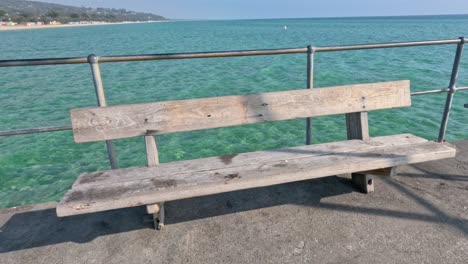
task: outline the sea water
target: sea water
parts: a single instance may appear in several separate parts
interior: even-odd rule
[[[304,47],[308,45],[321,46],[442,39],[453,39],[468,34],[468,16],[423,17],[245,20],[217,21],[189,21],[12,31],[0,32],[0,60],[55,57],[77,57],[91,54],[112,55]],[[236,95],[306,88],[306,54],[289,55],[159,61],[102,64],[101,68],[108,104],[113,105],[229,95]],[[80,173],[109,169],[104,142],[75,144],[70,131],[0,138],[0,207],[9,207],[33,203],[59,200]],[[96,100],[89,65],[72,65],[0,68],[0,130],[70,125],[69,109],[96,106]],[[410,79],[412,92],[448,87],[456,45],[439,46],[319,53],[315,57],[315,87]],[[161,162],[165,162],[300,145],[305,143],[305,120],[290,120],[270,123],[157,136]],[[371,137],[408,132],[432,140],[437,139],[446,93],[413,97],[413,107],[371,112],[369,118]],[[313,143],[320,143],[346,139],[344,115],[313,118]],[[463,109],[463,104],[468,102],[468,92],[456,93],[446,139],[452,141],[467,138],[468,109]],[[120,167],[141,166],[145,164],[144,138],[115,140]],[[459,85],[468,85],[467,58],[462,61]]]

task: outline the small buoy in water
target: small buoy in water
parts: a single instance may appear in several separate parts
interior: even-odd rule
[[[284,29],[287,30],[288,29],[287,26],[284,26]]]

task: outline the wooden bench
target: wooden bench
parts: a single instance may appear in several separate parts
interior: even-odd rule
[[[374,185],[371,175],[390,175],[395,173],[395,166],[454,157],[456,150],[452,145],[432,142],[410,134],[404,134],[369,138],[367,112],[374,110],[411,106],[409,80],[313,89],[295,90],[240,96],[233,96],[125,105],[102,108],[91,108],[70,110],[74,136],[76,143],[111,140],[134,137],[145,137],[148,166],[127,168],[82,174],[57,207],[57,215],[61,217],[138,206],[147,206],[148,213],[153,215],[158,229],[164,224],[164,202],[187,198],[343,174],[353,173],[353,181],[365,192],[373,191]],[[197,130],[301,118],[331,115],[346,114],[348,141],[303,146],[159,164],[155,135],[176,132]]]

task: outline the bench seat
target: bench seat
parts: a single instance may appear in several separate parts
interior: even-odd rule
[[[342,174],[368,171],[402,165],[454,157],[456,152],[455,148],[449,144],[434,143],[410,134],[402,134],[372,138],[367,140],[354,140],[246,153],[228,156],[215,157],[193,160],[164,163],[154,167],[137,167],[82,174],[57,207],[57,216],[68,216],[150,204],[245,189],[272,185]]]

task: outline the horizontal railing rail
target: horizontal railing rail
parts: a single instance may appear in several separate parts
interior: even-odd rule
[[[279,55],[284,54],[292,54],[307,53],[309,48],[304,48],[267,49],[253,50],[224,51],[210,52],[175,53],[159,54],[148,54],[136,55],[114,56],[103,56],[99,57],[99,63],[121,62],[125,62],[155,60],[193,59],[206,58],[234,57],[249,56]],[[372,49],[425,46],[438,45],[460,44],[461,39],[450,39],[448,40],[433,40],[425,41],[403,42],[384,43],[340,46],[318,47],[313,47],[313,52],[329,52],[344,51]],[[34,59],[12,60],[0,60],[0,67],[28,66],[49,65],[76,64],[84,64],[89,63],[87,57],[72,57],[68,58],[56,58]],[[462,41],[468,44],[468,39]]]
[[[35,128],[29,129],[22,129],[6,131],[0,131],[0,136],[8,136],[19,135],[31,134],[49,132],[63,131],[70,130],[73,128],[70,126],[58,126],[54,127]]]
[[[444,142],[449,117],[454,95],[458,91],[468,90],[468,87],[458,87],[456,86],[464,45],[468,40],[463,37],[455,39],[382,43],[321,47],[308,46],[304,48],[269,49],[249,50],[181,53],[151,54],[111,56],[97,56],[93,54],[86,57],[53,58],[31,59],[7,60],[0,60],[0,67],[10,67],[52,65],[83,64],[89,64],[91,68],[98,105],[103,108],[107,106],[99,65],[101,63],[167,60],[233,57],[298,54],[307,54],[307,88],[312,89],[314,80],[314,54],[322,52],[331,52],[361,50],[427,46],[446,45],[457,45],[453,68],[449,85],[447,88],[413,92],[410,95],[415,96],[442,93],[447,93],[447,97],[439,133],[438,142]],[[55,126],[57,127],[35,128],[23,129],[4,131],[0,131],[0,136],[11,136],[72,130],[71,126]],[[110,162],[113,169],[118,167],[115,155],[114,147],[111,141],[106,142]],[[306,144],[311,144],[312,140],[312,136],[311,132],[312,122],[308,117],[306,132]]]

